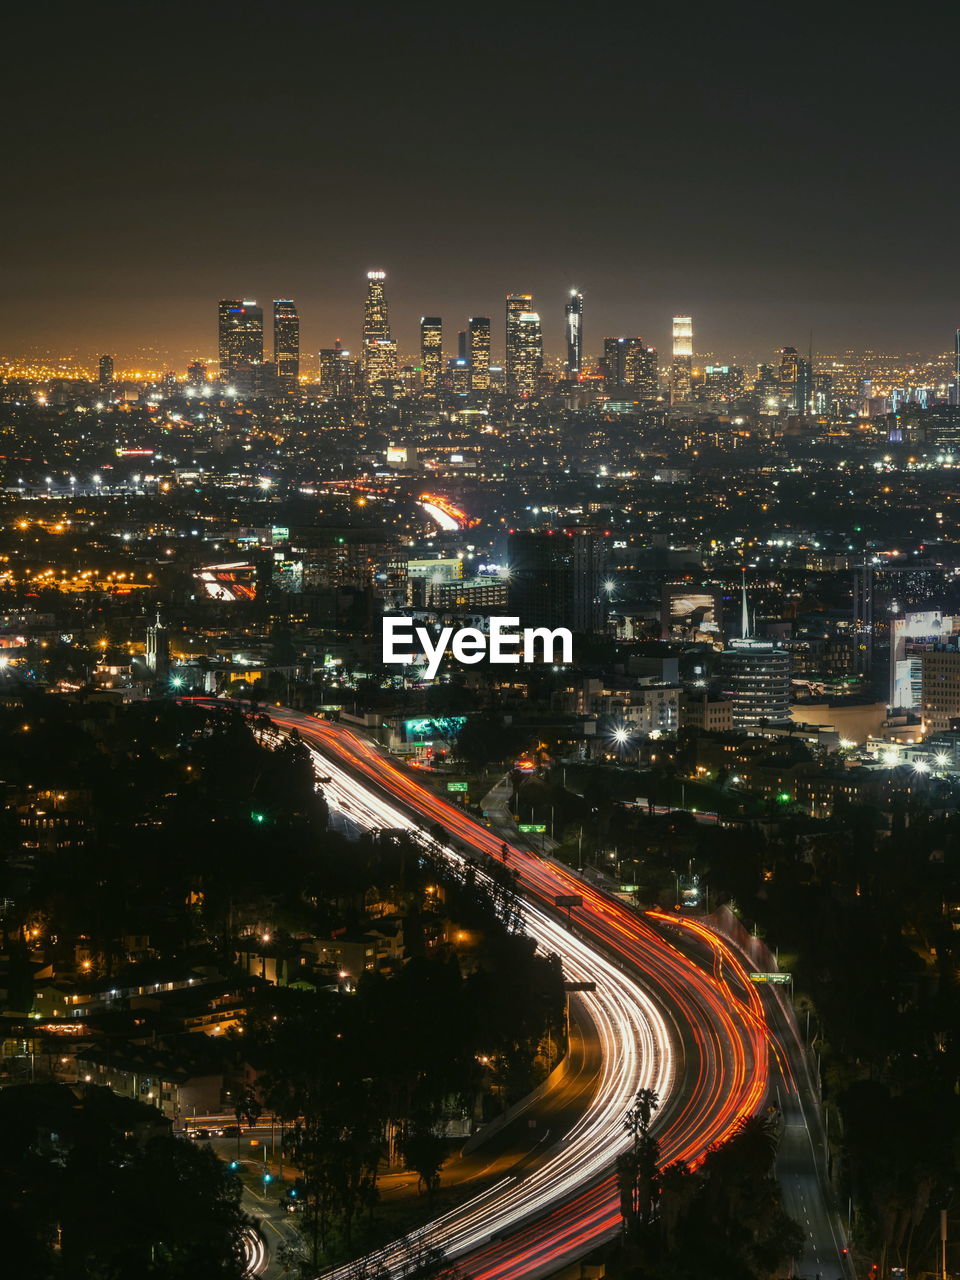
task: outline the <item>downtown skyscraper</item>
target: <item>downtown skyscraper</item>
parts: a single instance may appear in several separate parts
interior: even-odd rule
[[[278,299],[273,302],[273,342],[274,364],[279,385],[283,389],[290,389],[296,386],[299,376],[300,352],[300,318],[295,303],[288,299]]]
[[[469,388],[471,392],[490,390],[491,325],[489,317],[470,317],[468,321],[467,334],[467,357],[469,369]]]
[[[421,377],[422,390],[430,394],[435,394],[439,388],[443,362],[442,322],[441,317],[422,317],[420,323]]]
[[[219,372],[222,381],[233,381],[244,375],[248,380],[263,363],[263,312],[254,300],[233,300],[220,300],[218,316]]]
[[[573,378],[578,377],[583,370],[583,295],[576,290],[571,290],[570,297],[565,307],[566,368],[569,377]]]
[[[688,403],[692,397],[692,379],[693,345],[692,318],[688,316],[678,316],[673,318],[673,342],[670,384],[670,404]]]
[[[390,330],[388,306],[385,291],[386,272],[382,270],[367,271],[367,289],[362,337],[362,360],[365,390],[369,393],[377,394],[383,392],[385,382],[395,378],[397,371],[397,347]]]
[[[532,309],[533,299],[530,294],[513,294],[506,298],[506,357],[505,366],[507,393],[516,396],[528,396],[534,393],[542,371],[543,361],[542,337],[539,314]]]
[[[606,383],[611,389],[628,388],[637,395],[646,398],[656,397],[658,389],[658,357],[656,349],[646,345],[641,337],[613,337],[603,339],[602,367]]]

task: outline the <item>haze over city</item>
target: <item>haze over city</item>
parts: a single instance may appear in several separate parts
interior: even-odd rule
[[[280,20],[264,20],[251,5],[169,5],[160,24],[146,8],[101,4],[96,22],[81,10],[19,10],[10,17],[8,46],[32,55],[11,60],[2,85],[7,117],[17,121],[4,208],[2,354],[115,352],[135,364],[149,350],[174,367],[212,350],[209,297],[296,297],[304,318],[304,349],[354,342],[360,319],[358,283],[371,266],[390,269],[400,349],[413,351],[420,315],[497,314],[506,293],[532,292],[542,309],[548,354],[560,354],[562,297],[574,286],[589,298],[591,334],[634,332],[664,350],[672,314],[696,314],[701,349],[731,360],[790,342],[828,352],[854,348],[933,354],[948,349],[957,322],[952,259],[957,184],[950,42],[923,22],[906,54],[895,27],[813,5],[786,23],[761,5],[685,14],[603,5],[588,14],[573,4],[491,5],[477,12],[436,5],[296,6]]]

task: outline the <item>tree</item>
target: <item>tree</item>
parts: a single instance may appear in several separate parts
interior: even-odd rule
[[[426,1187],[428,1202],[432,1202],[433,1196],[440,1184],[440,1173],[447,1156],[447,1144],[444,1138],[436,1133],[429,1125],[420,1121],[414,1123],[402,1140],[401,1149],[406,1166],[418,1173],[418,1188]]]

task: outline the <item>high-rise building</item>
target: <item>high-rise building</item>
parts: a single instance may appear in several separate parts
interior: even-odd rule
[[[747,600],[745,580],[742,590],[740,638],[732,640],[720,656],[721,691],[732,702],[732,721],[734,729],[746,729],[767,723],[779,723],[789,720],[790,708],[792,660],[789,652],[775,642],[752,637]]]
[[[924,732],[951,730],[960,718],[960,652],[955,642],[941,643],[920,655],[921,677],[921,709]]]
[[[641,337],[604,338],[603,343],[602,367],[606,383],[612,388],[630,388],[638,395],[647,398],[656,396],[658,388],[658,357],[655,349],[646,345]]]
[[[98,377],[99,387],[104,388],[109,386],[113,383],[114,377],[114,362],[112,356],[104,354],[100,356],[98,364]]]
[[[672,405],[690,402],[692,392],[693,337],[691,317],[687,316],[673,317],[673,328],[672,361],[670,387],[670,398]]]
[[[319,350],[319,381],[321,394],[337,398],[351,397],[357,394],[358,372],[357,362],[348,350],[344,350],[338,338],[333,348]]]
[[[287,389],[296,385],[299,377],[300,345],[300,324],[298,312],[295,303],[291,300],[274,300],[274,362],[278,381],[282,389]]]
[[[810,361],[803,359],[794,347],[785,347],[780,350],[779,379],[779,388],[781,407],[792,413],[803,414],[810,412],[813,387],[812,373]]]
[[[791,656],[788,651],[771,641],[746,637],[730,641],[729,647],[720,654],[721,690],[732,703],[732,722],[735,730],[754,727],[764,723],[781,723],[790,719]]]
[[[487,391],[490,386],[490,368],[491,326],[489,317],[470,317],[468,321],[467,336],[467,356],[469,367],[469,387],[471,391]]]
[[[364,315],[362,354],[365,387],[368,392],[382,389],[383,381],[395,379],[397,371],[397,349],[390,332],[389,314],[385,291],[386,272],[382,270],[367,271],[367,290]]]
[[[606,598],[603,588],[607,541],[603,536],[591,530],[572,529],[557,533],[517,532],[508,537],[509,588],[508,593],[508,609],[520,618],[520,626],[565,626],[578,633],[593,633],[604,629]]]
[[[703,393],[705,399],[712,401],[728,401],[736,398],[742,394],[744,383],[744,373],[741,367],[726,365],[706,365],[704,370]]]
[[[508,394],[517,394],[516,375],[519,356],[520,336],[520,317],[532,311],[533,295],[525,294],[507,295],[506,302],[505,352],[505,363],[506,385]]]
[[[528,396],[534,393],[543,366],[543,349],[539,314],[532,310],[532,295],[514,295],[507,296],[506,305],[506,381],[508,394],[514,396]]]
[[[914,711],[922,708],[922,663],[924,653],[943,646],[945,642],[955,643],[954,634],[955,618],[944,615],[940,610],[909,611],[899,616],[891,616],[889,624],[889,692],[887,701],[890,707],[902,710]]]
[[[571,290],[570,296],[565,308],[565,330],[567,354],[566,363],[568,377],[577,378],[583,370],[583,295],[576,290]]]
[[[263,363],[263,312],[254,300],[221,300],[219,304],[219,372],[222,381],[233,381],[242,374],[249,375]]]
[[[442,324],[441,317],[422,317],[420,325],[421,367],[421,382],[423,390],[431,395],[438,391],[443,363]]]
[[[201,390],[207,381],[207,367],[205,363],[199,360],[191,363],[187,368],[187,373],[186,380],[187,386],[195,390]]]
[[[816,414],[827,414],[832,411],[834,398],[833,377],[830,373],[815,373],[812,379],[812,412]]]

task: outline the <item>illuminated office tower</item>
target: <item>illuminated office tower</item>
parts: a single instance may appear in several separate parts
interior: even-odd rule
[[[567,353],[566,365],[568,376],[575,379],[582,372],[583,342],[583,295],[575,290],[571,290],[570,297],[565,308],[565,330]]]
[[[385,293],[386,273],[380,269],[367,272],[367,291],[364,314],[362,354],[365,385],[368,391],[385,380],[395,379],[397,368],[397,349],[390,332],[388,304]]]
[[[578,633],[597,633],[604,629],[608,597],[603,588],[608,543],[600,532],[572,527],[560,534],[520,531],[509,534],[507,547],[510,575],[508,581],[508,610],[519,617],[521,626],[566,626]]]
[[[300,343],[300,324],[298,312],[295,303],[291,300],[274,300],[273,306],[274,328],[274,362],[279,383],[282,388],[290,388],[296,385],[299,377]]]
[[[109,387],[113,383],[114,377],[114,362],[112,357],[108,354],[100,355],[98,366],[98,383],[101,388]]]
[[[542,338],[539,314],[531,309],[532,295],[509,295],[506,301],[506,378],[508,395],[527,396],[533,393],[542,370],[543,358]]]
[[[731,401],[743,393],[744,375],[742,368],[729,365],[705,365],[703,382],[703,395],[709,401]]]
[[[491,326],[489,317],[470,317],[468,321],[467,336],[467,356],[469,367],[469,390],[474,391],[487,391],[490,386],[490,366]]]
[[[254,300],[221,300],[219,304],[219,369],[221,381],[232,381],[239,375],[263,364],[263,312]]]
[[[357,394],[357,361],[352,358],[350,351],[342,349],[341,339],[337,339],[333,348],[319,350],[319,381],[321,394],[337,398],[351,397]]]
[[[688,403],[692,393],[692,368],[693,348],[692,317],[673,317],[673,343],[670,394],[671,404]]]
[[[826,373],[812,374],[811,410],[815,414],[826,414],[832,411],[834,397],[833,388],[833,375]]]
[[[507,295],[506,302],[505,368],[507,390],[509,394],[516,394],[516,372],[519,355],[520,329],[520,317],[530,312],[533,301],[532,295],[526,294]]]
[[[785,347],[780,350],[779,381],[779,390],[781,406],[793,413],[803,414],[810,412],[813,388],[811,362],[800,357],[796,349],[792,347]]]
[[[647,346],[641,337],[604,338],[603,347],[602,367],[606,381],[611,388],[626,387],[647,398],[656,396],[658,388],[658,357],[656,349]]]
[[[420,324],[421,360],[421,377],[422,387],[425,392],[433,394],[438,390],[443,361],[442,322],[440,317],[422,317]]]
[[[645,398],[654,398],[658,392],[658,354],[655,348],[646,345],[640,337],[628,340],[624,363],[625,385]]]

